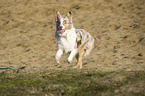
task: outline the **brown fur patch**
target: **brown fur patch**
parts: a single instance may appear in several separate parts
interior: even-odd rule
[[[77,42],[77,49],[81,44],[81,40]]]
[[[69,24],[66,29],[70,30],[72,27],[69,25],[71,24]]]
[[[68,23],[67,29],[70,30],[72,27],[70,23],[70,19]]]

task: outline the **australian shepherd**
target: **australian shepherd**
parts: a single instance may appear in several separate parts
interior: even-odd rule
[[[57,50],[55,58],[55,65],[58,65],[60,63],[59,61],[61,57],[61,56],[63,53],[67,53],[70,52],[70,54],[67,60],[70,64],[74,56],[77,60],[77,64],[73,67],[75,68],[79,67],[81,70],[82,66],[82,58],[85,56],[89,55],[89,54],[94,47],[98,46],[98,45],[100,41],[101,40],[97,38],[93,38],[86,30],[82,29],[77,29],[73,26],[72,17],[72,13],[69,11],[66,15],[65,17],[62,17],[58,11],[56,13],[56,18],[55,20],[56,24],[56,28],[55,37],[57,41]]]

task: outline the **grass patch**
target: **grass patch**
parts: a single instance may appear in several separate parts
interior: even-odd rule
[[[79,71],[77,70],[64,70],[62,71],[58,71],[52,72],[54,71],[49,71],[41,73],[30,74],[22,73],[12,74],[4,73],[0,75],[0,82],[1,80],[0,87],[0,95],[3,96],[3,95],[10,96],[20,96],[20,95],[24,96],[28,95],[43,96],[47,94],[48,96],[51,95],[55,95],[64,96],[62,95],[69,96],[87,96],[104,95],[108,96],[120,94],[121,95],[127,94],[128,95],[145,95],[143,90],[145,90],[145,81],[144,83],[145,77],[145,72],[143,71],[138,71],[124,72],[126,71],[120,72],[103,72],[84,70]],[[130,88],[129,92],[128,88]],[[133,91],[136,90],[137,88],[137,91]]]

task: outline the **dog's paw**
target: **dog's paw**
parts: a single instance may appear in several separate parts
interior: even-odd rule
[[[73,68],[77,68],[77,66],[73,66]]]
[[[55,65],[54,63],[55,66],[59,65],[60,62],[59,61],[55,61]]]
[[[72,61],[68,59],[67,61],[70,65],[71,62]]]
[[[73,66],[73,68],[77,68],[79,67],[77,66]],[[82,66],[81,66],[78,68],[82,69]]]
[[[56,66],[58,66],[58,63],[53,64]]]

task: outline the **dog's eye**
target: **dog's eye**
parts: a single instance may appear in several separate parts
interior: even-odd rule
[[[66,21],[63,21],[63,24],[66,24]]]

